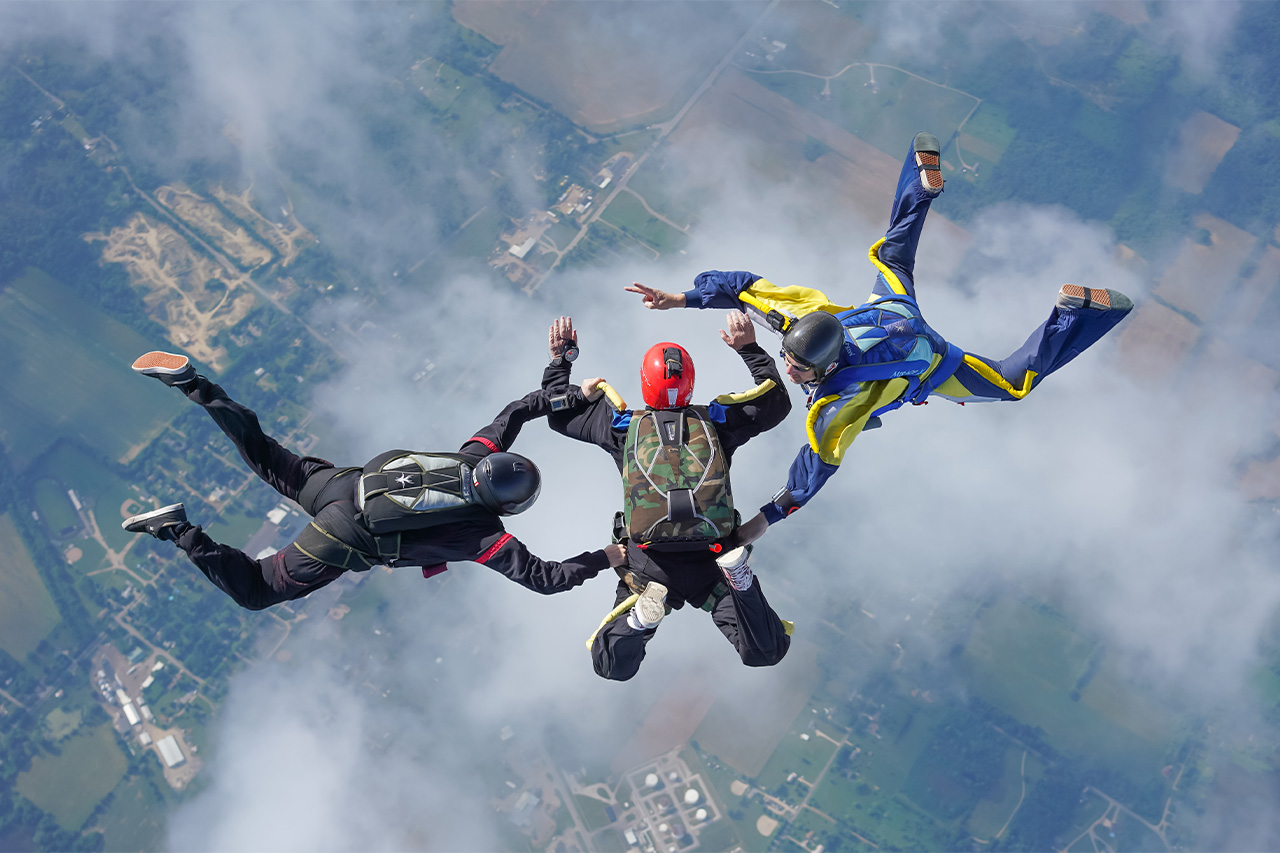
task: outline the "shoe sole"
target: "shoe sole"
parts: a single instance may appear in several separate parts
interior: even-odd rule
[[[640,622],[647,628],[652,628],[657,626],[665,616],[665,598],[667,594],[667,589],[664,585],[651,581],[640,595],[634,607]]]
[[[733,571],[739,568],[747,562],[751,552],[748,546],[741,546],[724,554],[716,559],[717,565],[725,572]]]
[[[133,516],[124,520],[121,525],[122,529],[131,532],[146,532],[145,527],[147,521],[155,517],[180,509],[184,509],[184,504],[180,503],[176,503],[145,513]],[[143,529],[137,530],[131,530],[131,525],[141,524]]]
[[[141,356],[132,363],[132,370],[145,375],[178,375],[188,368],[190,362],[187,356],[159,351],[152,351]]]
[[[1109,310],[1112,306],[1111,293],[1105,289],[1094,289],[1066,283],[1060,290],[1060,300],[1068,304],[1064,307],[1077,308],[1093,308],[1097,310]]]
[[[940,145],[936,137],[927,133],[918,133],[913,143],[913,149],[922,185],[929,191],[934,192],[940,191],[945,183],[940,170]]]

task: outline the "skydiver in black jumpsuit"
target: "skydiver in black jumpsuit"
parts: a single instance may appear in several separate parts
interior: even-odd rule
[[[496,418],[464,443],[455,457],[475,468],[475,489],[491,501],[454,510],[446,523],[400,533],[396,558],[384,561],[375,540],[361,524],[356,494],[361,468],[338,468],[324,459],[293,454],[263,432],[254,412],[230,399],[222,388],[196,373],[185,356],[154,352],[137,359],[133,369],[179,389],[192,401],[202,406],[236,447],[245,463],[278,493],[298,503],[315,519],[296,541],[260,561],[237,549],[213,541],[199,526],[188,523],[182,503],[168,506],[125,520],[124,529],[175,542],[210,581],[244,608],[257,610],[308,595],[332,582],[348,570],[364,571],[377,564],[423,567],[424,577],[440,572],[446,562],[479,562],[533,591],[548,595],[574,588],[610,566],[625,564],[625,548],[614,545],[557,562],[541,560],[505,530],[499,516],[524,510],[535,500],[541,483],[535,465],[508,451],[526,421],[551,413],[546,393],[537,391],[507,405]]]

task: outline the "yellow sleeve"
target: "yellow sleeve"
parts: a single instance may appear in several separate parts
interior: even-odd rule
[[[776,310],[791,318],[797,318],[816,310],[820,310],[835,314],[848,310],[847,307],[835,305],[824,292],[815,289],[796,286],[780,287],[763,278],[757,280],[739,295],[739,299],[745,307],[753,309],[763,316],[771,310]]]
[[[876,410],[897,400],[908,389],[909,383],[904,377],[862,383],[851,396],[833,395],[816,400],[809,410],[806,425],[810,446],[824,463],[840,466],[847,449],[863,429],[867,421]]]

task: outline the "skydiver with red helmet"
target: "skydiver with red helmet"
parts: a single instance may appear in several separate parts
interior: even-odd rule
[[[770,606],[749,565],[750,546],[735,548],[739,515],[733,510],[728,474],[733,453],[749,439],[781,423],[790,410],[790,400],[773,359],[755,341],[754,327],[744,314],[732,312],[722,339],[742,357],[756,386],[744,393],[720,396],[706,406],[691,406],[696,369],[687,350],[672,342],[657,343],[644,354],[640,374],[645,409],[631,410],[601,378],[588,379],[581,387],[571,384],[571,369],[578,352],[577,335],[570,318],[560,317],[549,330],[550,363],[544,372],[542,387],[556,411],[547,420],[554,431],[605,449],[623,476],[624,508],[615,518],[615,541],[626,546],[627,565],[616,569],[620,576],[614,607],[588,642],[596,673],[611,680],[628,680],[639,670],[647,645],[667,612],[688,604],[710,611],[713,622],[748,666],[772,666],[781,661],[790,646],[789,627]]]
[[[339,467],[314,456],[299,457],[263,432],[255,412],[232,400],[222,388],[197,372],[185,355],[154,351],[137,358],[132,369],[174,387],[203,408],[230,439],[249,468],[283,496],[298,503],[313,519],[291,545],[261,560],[214,540],[187,519],[184,503],[176,503],[125,519],[123,529],[174,542],[213,584],[243,607],[254,611],[313,593],[348,571],[364,572],[376,565],[422,567],[425,578],[444,571],[448,562],[477,562],[538,593],[566,592],[607,568],[626,564],[625,547],[615,544],[556,563],[542,560],[504,530],[500,517],[524,512],[536,501],[542,484],[539,470],[531,460],[508,451],[526,421],[551,413],[548,395],[539,390],[507,405],[492,422],[467,440],[455,454],[388,450],[362,467]]]

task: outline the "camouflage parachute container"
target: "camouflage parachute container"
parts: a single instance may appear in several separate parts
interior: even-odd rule
[[[736,526],[727,462],[713,424],[709,421],[705,407],[688,407],[680,410],[642,411],[632,417],[626,440],[623,471],[624,489],[623,526],[632,542],[673,550],[704,547],[728,536]]]

